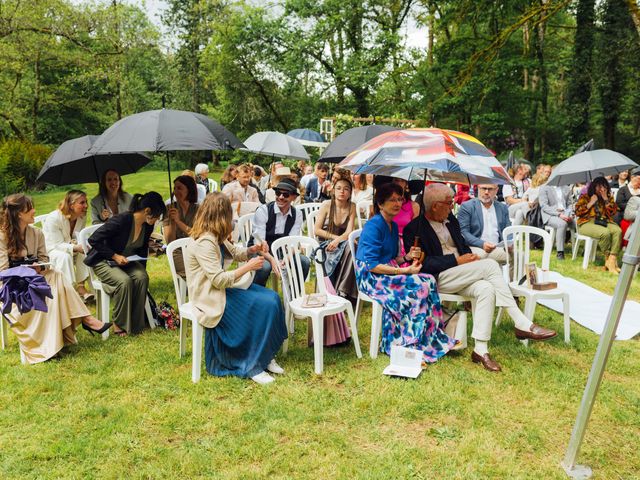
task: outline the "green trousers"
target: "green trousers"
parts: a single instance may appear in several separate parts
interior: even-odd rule
[[[592,220],[584,224],[578,226],[578,233],[597,239],[599,248],[604,254],[606,258],[609,254],[618,256],[621,248],[622,233],[621,229],[617,224],[609,222],[606,228],[595,224],[596,223]]]
[[[117,324],[119,328],[130,334],[140,333],[145,325],[145,307],[149,278],[144,265],[139,262],[133,262],[123,267],[109,266],[106,261],[102,261],[93,267],[94,271],[104,285],[106,293],[111,297],[113,305],[113,322]]]

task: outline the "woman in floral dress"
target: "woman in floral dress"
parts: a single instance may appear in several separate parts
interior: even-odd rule
[[[433,363],[452,349],[456,342],[453,338],[448,337],[440,327],[442,311],[434,277],[430,275],[420,273],[421,265],[417,259],[421,253],[419,247],[413,247],[406,256],[398,256],[399,246],[398,226],[392,219],[399,211],[404,201],[403,190],[398,184],[388,183],[379,187],[374,197],[374,206],[377,212],[366,224],[360,237],[356,254],[356,277],[360,290],[379,302],[383,306],[381,351],[390,354],[392,344],[417,349],[423,351],[423,362]],[[397,265],[411,261],[410,265],[402,268]]]

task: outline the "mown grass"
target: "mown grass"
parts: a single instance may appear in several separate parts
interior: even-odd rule
[[[381,376],[389,357],[367,358],[370,310],[366,309],[358,329],[365,358],[357,360],[352,346],[325,349],[325,374],[313,375],[313,351],[306,346],[306,324],[299,321],[288,355],[278,357],[287,373],[265,388],[243,379],[211,377],[204,372],[200,384],[190,383],[191,357],[178,358],[178,333],[156,330],[131,338],[110,338],[106,343],[81,331],[78,345],[67,349],[60,359],[29,367],[20,366],[17,342],[11,334],[9,348],[0,354],[0,403],[0,478],[213,478],[236,479],[254,478],[473,479],[566,479],[560,467],[599,337],[572,322],[572,343],[566,346],[560,337],[525,349],[515,338],[508,320],[495,329],[491,344],[492,354],[503,364],[504,372],[494,376],[469,361],[470,351],[450,355],[428,369],[416,380],[402,380]],[[639,341],[615,342],[579,460],[592,466],[597,478],[640,478],[640,385],[638,381],[640,345]],[[585,273],[578,262],[552,263],[552,268],[611,294],[617,277],[591,268]],[[176,303],[165,257],[150,261],[151,289],[155,299]],[[143,180],[124,178],[129,192],[162,187],[162,172],[148,172]],[[561,315],[538,306],[535,321],[562,331]],[[630,293],[631,299],[640,300],[640,283],[636,277]],[[36,206],[49,206],[53,200],[36,195]]]

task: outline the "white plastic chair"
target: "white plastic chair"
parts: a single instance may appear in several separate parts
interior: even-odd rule
[[[303,222],[303,227],[307,225],[306,220],[311,212],[319,210],[322,204],[320,203],[304,203],[299,205],[295,205],[296,209],[303,214],[303,218],[306,222]]]
[[[544,279],[548,272],[552,248],[550,232],[534,227],[528,226],[512,226],[504,229],[503,236],[505,244],[512,246],[512,252],[507,255],[507,263],[508,271],[511,271],[509,286],[513,296],[525,298],[524,315],[533,322],[536,305],[540,299],[562,299],[563,303],[564,323],[564,343],[570,343],[570,299],[569,294],[560,288],[548,290],[536,290],[528,288],[526,284],[519,284],[522,278],[526,276],[526,264],[530,263],[530,235],[538,235],[542,237],[544,243],[541,266],[538,270],[538,277]],[[502,310],[501,308],[495,323],[499,323]],[[513,255],[513,265],[510,264]]]
[[[305,286],[300,257],[303,251],[315,248],[319,245],[315,240],[302,236],[290,236],[273,241],[272,250],[276,258],[281,259],[283,272],[287,280],[282,282],[282,289],[285,294],[285,299],[289,307],[286,316],[286,320],[288,327],[293,322],[295,317],[311,317],[314,343],[315,374],[321,374],[323,370],[323,342],[324,316],[345,312],[348,316],[356,354],[358,358],[362,357],[353,309],[350,301],[341,297],[327,293],[324,281],[324,273],[321,265],[316,263],[316,272],[318,289],[319,293],[327,295],[327,304],[322,307],[311,308],[302,306],[305,295]],[[287,346],[285,341],[284,350]]]
[[[575,239],[573,246],[572,261],[576,259],[579,249],[580,242],[583,241],[585,242],[584,255],[582,264],[582,268],[586,270],[590,261],[592,262],[595,261],[597,249],[597,241],[595,238],[580,234],[576,232]]]
[[[51,212],[50,213],[41,215],[35,216],[34,221],[34,226],[38,224],[40,224],[40,228],[42,228],[44,227],[44,223],[46,220],[46,219]]]
[[[250,213],[242,216],[238,219],[234,230],[233,237],[235,239],[239,242],[239,244],[246,247],[248,242],[251,237],[252,231],[252,224],[254,216],[254,213]]]
[[[306,218],[307,228],[307,236],[312,239],[318,241],[317,235],[315,233],[315,224],[317,217],[319,213],[319,210],[315,210],[308,213]]]
[[[357,203],[356,206],[357,219],[358,223],[358,228],[362,229],[364,225],[369,218],[370,214],[370,210],[373,205],[373,201],[369,200],[364,200]]]
[[[175,240],[168,245],[166,252],[173,281],[180,320],[179,356],[182,357],[186,354],[186,342],[187,328],[185,325],[185,320],[190,320],[192,327],[192,382],[196,383],[200,380],[201,374],[202,353],[204,329],[198,322],[194,316],[192,303],[186,301],[187,293],[187,283],[177,274],[173,257],[173,254],[176,249],[181,248],[185,251],[189,238],[184,238]],[[185,261],[186,276],[190,275]]]
[[[101,281],[94,272],[92,268],[89,268],[90,279],[92,287],[96,294],[96,313],[99,319],[103,322],[110,322],[110,297],[105,291]],[[91,247],[88,241],[92,234],[103,225],[99,224],[86,227],[77,234],[77,241],[83,248],[85,255],[90,251]],[[152,314],[150,304],[146,298],[145,309],[150,326],[153,330],[156,326],[154,317]],[[103,341],[109,337],[109,330],[106,330],[102,335]]]

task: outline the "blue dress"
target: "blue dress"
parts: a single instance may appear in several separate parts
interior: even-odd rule
[[[205,328],[205,356],[207,373],[217,376],[236,376],[248,378],[264,371],[277,352],[288,335],[281,299],[276,292],[253,283],[248,289],[226,288],[226,306],[222,317],[216,328]]]
[[[391,231],[382,216],[378,213],[366,223],[360,238],[356,255],[356,278],[360,289],[383,306],[382,323],[382,334],[381,351],[390,355],[391,345],[399,345],[423,351],[423,362],[433,363],[443,356],[455,345],[456,341],[446,335],[440,327],[442,316],[442,310],[434,277],[428,274],[398,275],[373,274],[370,270],[380,264],[390,264],[397,266],[394,259],[397,255],[399,238],[397,224],[393,221]]]

